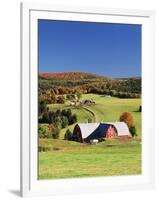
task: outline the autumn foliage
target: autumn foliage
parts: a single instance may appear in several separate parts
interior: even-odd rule
[[[130,128],[135,126],[134,120],[132,114],[129,112],[124,112],[120,117],[120,121],[122,121],[126,123],[129,128],[130,130]]]
[[[126,123],[132,136],[138,135],[136,134],[136,130],[134,120],[132,114],[129,112],[125,112],[121,114],[123,115],[120,116],[120,121],[122,121]]]
[[[83,94],[87,93],[91,93],[103,95],[110,95],[115,97],[124,98],[140,98],[141,92],[141,77],[123,78],[115,79],[101,76],[89,73],[79,72],[65,72],[63,73],[39,73],[39,96],[42,92],[44,94],[41,95],[47,97],[44,99],[49,100],[49,104],[50,103],[57,100],[54,98],[50,102],[50,98],[49,95],[56,96],[54,95],[58,95],[77,94],[77,90],[78,91]]]

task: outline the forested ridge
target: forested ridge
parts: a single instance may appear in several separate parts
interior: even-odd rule
[[[52,90],[53,93],[58,94],[75,94],[78,90],[82,93],[87,93],[104,94],[113,96],[117,96],[123,98],[136,98],[140,97],[141,93],[141,77],[119,78],[111,78],[83,72],[68,72],[64,73],[39,73],[39,90],[41,91]]]

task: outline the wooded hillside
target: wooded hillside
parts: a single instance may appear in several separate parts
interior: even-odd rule
[[[140,97],[141,91],[141,77],[121,78],[112,78],[100,76],[93,74],[81,72],[67,72],[65,73],[40,73],[39,76],[39,89],[41,90],[45,89],[50,89],[54,90],[54,93],[63,94],[77,93],[76,92],[76,91],[80,91],[82,93],[87,93],[104,94],[113,96],[117,96],[123,98],[136,98]]]

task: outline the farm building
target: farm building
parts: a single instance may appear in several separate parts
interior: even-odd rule
[[[77,106],[77,102],[76,101],[72,101],[70,105],[73,106]]]
[[[84,104],[95,104],[95,102],[94,101],[90,99],[86,99],[84,102]]]
[[[106,138],[127,137],[131,137],[127,124],[124,122],[106,122],[104,123],[84,123],[76,124],[73,131],[73,139],[74,141],[83,142],[90,142],[90,140],[102,138]]]

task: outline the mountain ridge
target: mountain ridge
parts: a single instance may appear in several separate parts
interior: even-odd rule
[[[59,72],[54,73],[44,72],[40,72],[38,76],[39,76],[40,79],[44,79],[48,80],[53,79],[72,80],[77,80],[81,79],[85,80],[90,79],[107,80],[112,79],[119,80],[136,79],[140,79],[142,78],[138,76],[134,77],[135,76],[131,77],[124,77],[114,78],[106,76],[99,75],[91,73],[83,72],[61,72],[57,73]]]

